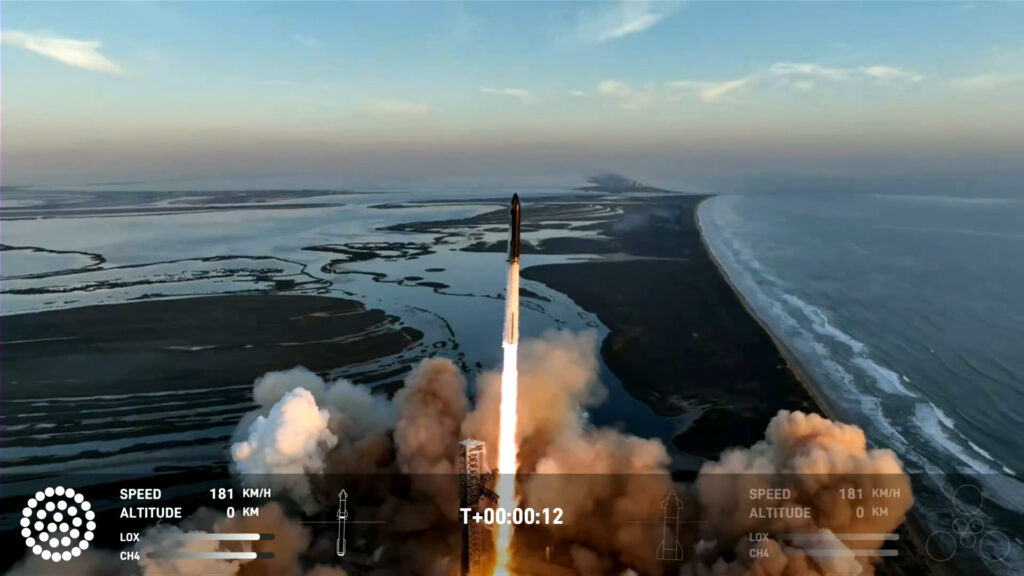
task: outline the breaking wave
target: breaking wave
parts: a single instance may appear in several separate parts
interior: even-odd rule
[[[705,242],[715,260],[734,288],[787,353],[812,380],[806,383],[843,420],[852,422],[864,428],[871,443],[893,449],[903,460],[909,473],[925,476],[936,498],[928,499],[937,506],[948,506],[948,499],[965,476],[983,485],[987,497],[1011,512],[1024,511],[1024,487],[1013,471],[964,435],[958,428],[955,420],[927,398],[928,390],[872,355],[871,345],[855,338],[836,323],[834,315],[798,295],[801,291],[766,266],[740,237],[750,228],[736,208],[745,198],[737,196],[718,196],[704,201],[698,208],[698,222]],[[927,524],[945,521],[945,510],[933,509],[920,510]],[[990,566],[998,574],[1002,568]]]

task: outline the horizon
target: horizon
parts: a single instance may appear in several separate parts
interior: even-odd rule
[[[916,179],[979,182],[1012,180],[1024,172],[1024,46],[1018,36],[1024,5],[1009,3],[773,3],[727,2],[465,3],[433,1],[348,3],[5,3],[2,22],[4,187],[89,186],[93,183],[142,182],[292,181],[341,188],[452,182],[571,183],[610,169],[661,187],[720,191],[744,187],[763,178]]]

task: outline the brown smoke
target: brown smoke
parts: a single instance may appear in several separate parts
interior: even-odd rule
[[[274,540],[236,543],[221,543],[226,550],[265,552],[273,552],[274,557],[244,564],[239,571],[239,576],[272,576],[296,573],[301,566],[300,557],[309,548],[311,541],[311,530],[288,518],[283,507],[275,502],[261,507],[258,516],[222,518],[215,523],[210,531],[216,533],[265,533],[274,534]]]
[[[590,573],[617,573],[625,566],[634,566],[655,574],[660,570],[650,542],[656,542],[649,519],[661,517],[661,500],[671,488],[668,454],[660,441],[637,438],[611,429],[588,428],[584,424],[584,408],[601,402],[607,393],[600,383],[596,332],[547,331],[540,339],[523,340],[519,350],[519,463],[521,507],[563,509],[565,523],[548,527],[558,541],[570,543],[574,564]],[[478,402],[462,427],[465,435],[492,441],[496,428],[500,375],[486,372],[478,382]]]
[[[320,565],[322,566],[317,566],[307,572],[305,576],[347,576],[347,572],[337,567],[330,567]]]
[[[451,474],[455,472],[455,457],[458,448],[460,425],[468,410],[469,404],[465,394],[466,381],[453,363],[445,359],[429,359],[421,362],[405,380],[405,385],[395,394],[394,405],[398,420],[394,433],[398,464],[401,471],[408,474]]]
[[[570,549],[570,556],[572,560],[573,566],[581,576],[601,576],[605,574],[609,574],[614,568],[613,564],[610,560],[583,546],[579,545],[572,545]]]
[[[260,508],[258,516],[227,518],[223,512],[202,508],[179,526],[162,524],[152,527],[143,533],[139,547],[142,576],[196,576],[200,575],[249,576],[302,575],[301,557],[308,549],[311,542],[311,531],[289,518],[280,503],[270,503]],[[192,559],[153,559],[148,557],[150,552],[170,549],[188,552],[272,552],[273,558],[254,561],[204,560]],[[252,542],[182,541],[176,539],[186,532],[213,533],[269,533],[275,536],[273,540]]]
[[[607,392],[598,380],[597,333],[593,331],[575,332],[548,330],[538,339],[524,339],[519,346],[519,368],[518,437],[520,470],[532,470],[540,457],[555,438],[564,434],[574,435],[582,428],[583,408],[601,403]],[[500,372],[481,373],[477,381],[476,407],[463,424],[463,436],[482,440],[489,446],[497,446],[497,425],[500,403]]]
[[[458,517],[458,484],[455,477],[460,426],[470,405],[466,396],[466,381],[454,364],[447,359],[428,359],[419,363],[405,380],[403,388],[396,393],[393,402],[397,419],[394,435],[397,468],[402,474],[409,475],[412,485],[405,498],[389,497],[381,508],[379,516],[393,531],[402,534],[387,550],[388,560],[404,566],[407,574],[429,574],[436,571],[434,565],[440,558],[456,556],[459,544],[456,522]]]
[[[702,527],[699,534],[676,536],[683,542],[700,538],[693,560],[684,568],[703,574],[771,575],[872,574],[871,559],[843,553],[850,548],[879,548],[882,541],[840,541],[834,534],[890,532],[900,525],[912,502],[909,480],[896,456],[888,450],[868,450],[863,432],[853,426],[832,422],[819,416],[782,411],[768,426],[765,440],[748,449],[733,449],[703,468],[694,489],[676,488],[685,499],[693,491],[699,505],[683,514]],[[636,438],[613,430],[586,427],[582,408],[602,400],[604,391],[599,382],[595,334],[548,333],[540,340],[524,341],[520,349],[519,444],[520,505],[534,508],[557,507],[565,511],[564,525],[548,527],[555,539],[569,544],[574,567],[584,574],[615,574],[628,567],[646,574],[660,574],[670,565],[657,560],[654,547],[660,539],[660,525],[651,528],[651,521],[662,518],[662,501],[673,486],[668,474],[669,456],[660,441]],[[493,441],[498,407],[499,375],[487,372],[478,382],[478,403],[463,425],[463,434]],[[771,503],[775,506],[806,506],[812,510],[809,520],[749,519],[751,507],[767,504],[749,500],[750,488],[790,488],[792,501]],[[857,514],[858,501],[841,499],[840,488],[857,489],[869,498],[873,488],[900,489],[901,499],[889,503],[889,517],[873,517],[869,511]],[[800,556],[797,551],[830,548],[837,554],[826,557]],[[748,542],[750,532],[767,532],[772,538],[760,543]],[[768,557],[750,561],[750,548],[768,550]],[[783,542],[774,538],[783,535],[796,535]]]
[[[388,533],[381,535],[381,562],[406,566],[408,574],[429,573],[437,559],[456,555],[458,544],[456,525],[458,500],[455,464],[461,424],[469,407],[465,379],[452,362],[442,359],[427,359],[415,366],[391,402],[343,379],[329,384],[302,368],[265,375],[254,384],[254,398],[260,406],[257,417],[246,417],[240,425],[248,428],[235,433],[236,447],[252,445],[260,450],[234,450],[236,456],[267,455],[247,467],[268,473],[283,472],[289,489],[283,492],[306,511],[322,509],[330,503],[336,503],[337,493],[344,486],[365,520],[383,521]],[[325,426],[308,425],[317,419],[316,410],[325,411],[328,417]],[[301,417],[301,425],[282,416],[293,414]],[[296,461],[302,462],[304,474],[294,474]],[[333,446],[319,439],[326,436],[333,440]],[[307,460],[311,454],[317,462],[312,466]],[[296,387],[304,390],[305,394],[296,394]],[[239,470],[246,470],[236,458]]]
[[[871,558],[840,554],[829,557],[808,557],[793,553],[782,555],[781,534],[801,534],[787,545],[794,551],[828,548],[842,552],[850,548],[878,549],[883,541],[839,541],[834,534],[881,534],[891,532],[901,524],[913,501],[909,478],[903,471],[901,462],[891,450],[869,450],[863,432],[857,427],[832,421],[815,414],[782,411],[769,423],[765,439],[749,448],[733,449],[723,453],[719,461],[704,464],[696,484],[702,518],[713,521],[702,525],[700,550],[703,554],[697,562],[701,574],[731,574],[809,576],[820,574],[873,574]],[[777,506],[808,507],[813,511],[810,518],[788,519],[750,518],[751,506]],[[758,544],[771,550],[770,558],[751,560],[747,535],[752,532],[766,532],[772,539]],[[872,490],[899,490],[900,497],[885,499],[889,515],[876,517],[871,512]],[[788,489],[790,497],[782,502],[750,501],[749,490],[761,488]],[[719,559],[728,550],[736,551],[736,560],[729,564]],[[851,492],[862,497],[843,498]]]
[[[286,493],[308,513],[316,512],[334,496],[320,497],[310,484],[318,474],[335,470],[364,474],[378,472],[391,458],[391,443],[387,436],[389,430],[395,426],[392,405],[384,398],[372,395],[369,390],[341,378],[329,383],[301,366],[285,371],[267,373],[254,382],[253,398],[260,408],[245,416],[239,423],[233,436],[232,453],[234,466],[244,481],[269,482],[280,492]]]
[[[140,557],[139,562],[143,576],[192,576],[200,574],[208,574],[212,576],[233,576],[238,574],[242,561],[236,561],[180,558],[159,559],[150,557],[150,554],[158,552],[205,553],[220,551],[220,544],[215,541],[194,541],[182,542],[179,537],[193,532],[174,525],[159,524],[146,530],[138,547]]]
[[[900,524],[912,501],[909,481],[895,455],[888,450],[869,450],[861,430],[813,415],[782,411],[770,423],[764,440],[749,448],[731,449],[704,466],[694,486],[673,486],[668,470],[670,459],[662,442],[588,425],[584,409],[603,400],[606,392],[600,383],[596,332],[553,331],[519,345],[519,507],[563,509],[562,523],[516,541],[518,547],[551,545],[563,551],[578,573],[590,576],[638,572],[655,576],[680,566],[657,559],[663,501],[672,488],[686,501],[685,519],[702,522],[684,525],[687,561],[680,574],[747,576],[853,576],[873,573],[869,559],[840,554],[851,547],[878,548],[882,542],[842,542],[836,534],[890,532]],[[270,576],[348,576],[334,564],[334,538],[314,540],[311,530],[288,517],[295,505],[308,511],[336,505],[340,481],[349,492],[354,518],[384,522],[359,528],[372,547],[377,574],[432,575],[451,574],[458,566],[457,482],[454,476],[459,440],[472,436],[496,447],[501,375],[489,371],[478,378],[476,403],[471,413],[464,378],[454,364],[440,358],[419,362],[391,402],[345,380],[329,382],[302,368],[267,374],[254,383],[253,397],[259,408],[243,418],[233,438],[237,470],[275,474],[289,485],[277,493],[293,503],[264,505],[259,516],[228,519],[220,512],[203,508],[179,526],[161,525],[146,531],[141,549],[146,550],[185,531],[273,532],[273,542],[188,543],[220,550],[274,551],[273,561],[169,561],[146,559],[134,567],[103,551],[91,550],[67,565],[54,565],[33,556],[17,564],[8,574],[22,576],[44,573],[89,576]],[[809,520],[749,518],[751,488],[786,488],[790,498],[772,506],[807,506],[813,511]],[[867,496],[873,488],[900,489],[903,498],[889,503],[889,517],[858,514],[856,501],[841,498],[840,489],[858,489]],[[818,558],[783,553],[811,549],[837,549],[837,556]],[[767,541],[749,542],[750,532],[767,532]],[[766,550],[768,558],[750,559],[750,549]],[[539,557],[536,550],[521,549],[515,553]]]
[[[659,571],[651,547],[652,535],[648,521],[661,515],[660,500],[672,487],[668,472],[669,456],[660,441],[637,438],[612,429],[587,428],[583,423],[583,409],[604,399],[606,391],[598,380],[599,369],[596,332],[587,331],[577,334],[566,332],[548,332],[541,339],[526,341],[521,351],[523,371],[520,396],[521,453],[522,492],[526,505],[535,508],[561,508],[564,512],[564,524],[550,527],[554,537],[577,544],[576,563],[583,561],[582,547],[605,558],[599,563],[584,562],[592,572],[601,566],[634,566],[652,574]]]
[[[575,434],[565,434],[554,441],[537,464],[536,471],[522,483],[526,502],[533,508],[561,508],[564,512],[564,524],[551,527],[553,534],[562,539],[585,545],[590,549],[608,556],[621,566],[629,566],[650,574],[660,573],[661,568],[652,545],[657,543],[657,532],[649,522],[662,516],[661,501],[673,486],[667,470],[670,458],[660,441],[634,437],[609,429],[597,429]]]

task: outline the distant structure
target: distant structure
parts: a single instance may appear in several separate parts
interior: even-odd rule
[[[481,498],[488,494],[487,483],[490,475],[487,469],[485,442],[467,438],[459,444],[460,508],[471,508],[479,512]],[[487,572],[484,557],[485,538],[490,536],[483,524],[471,521],[461,525],[462,552],[461,563],[461,575],[466,576],[484,576]]]
[[[578,188],[582,190],[597,192],[613,193],[622,192],[669,192],[665,190],[646,185],[636,180],[614,173],[605,173],[587,178],[588,185]]]

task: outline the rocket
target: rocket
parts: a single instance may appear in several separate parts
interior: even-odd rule
[[[517,345],[519,337],[519,269],[520,251],[521,209],[518,195],[514,193],[509,208],[509,234],[507,258],[507,269],[506,302],[503,345]]]

